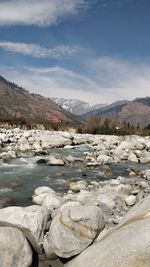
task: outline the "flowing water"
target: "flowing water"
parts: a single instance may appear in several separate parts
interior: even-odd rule
[[[6,163],[0,165],[0,198],[7,197],[11,198],[15,202],[12,204],[23,206],[30,205],[32,202],[31,196],[32,196],[34,189],[40,186],[48,186],[56,190],[57,192],[62,193],[67,192],[69,183],[72,181],[85,180],[90,181],[94,180],[98,181],[115,177],[120,175],[128,177],[127,168],[146,169],[150,168],[150,164],[139,164],[131,163],[115,164],[111,164],[110,167],[113,173],[113,177],[107,177],[100,172],[99,168],[92,170],[88,170],[85,164],[81,162],[77,162],[76,164],[69,164],[62,166],[49,166],[45,164],[36,164],[37,160],[45,157],[42,156],[38,157],[34,157],[13,159]],[[53,149],[49,150],[49,156],[52,155],[59,157],[70,155],[77,157],[83,156],[83,152],[90,150],[86,145],[80,146],[73,149]]]

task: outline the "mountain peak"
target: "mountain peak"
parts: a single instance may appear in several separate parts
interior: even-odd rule
[[[100,104],[92,105],[84,101],[77,99],[72,99],[60,98],[52,97],[51,99],[54,101],[60,106],[66,110],[72,113],[77,115],[81,115],[88,112],[105,106],[107,104]]]

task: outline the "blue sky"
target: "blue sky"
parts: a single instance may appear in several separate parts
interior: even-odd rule
[[[110,103],[118,100],[149,96],[150,88],[150,0],[0,0],[0,74],[12,81],[32,92],[36,92],[48,97],[54,97],[77,98],[92,103]]]

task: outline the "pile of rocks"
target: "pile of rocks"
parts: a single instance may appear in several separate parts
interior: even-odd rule
[[[123,219],[119,225],[114,228],[110,231],[104,234],[98,242],[92,245],[85,250],[78,256],[63,266],[68,267],[80,267],[84,266],[89,267],[101,267],[99,266],[108,267],[149,267],[150,265],[150,197],[148,197],[134,207]]]
[[[150,163],[150,137],[142,137],[134,135],[122,137],[118,136],[97,135],[81,134],[64,132],[58,131],[59,132],[40,130],[22,130],[18,128],[12,130],[0,129],[0,159],[4,160],[10,158],[19,157],[23,155],[42,155],[47,154],[48,148],[59,147],[64,147],[64,149],[69,149],[73,148],[78,145],[87,143],[90,151],[85,154],[85,161],[88,167],[95,166],[102,164],[114,162],[128,161],[144,163]]]
[[[115,136],[104,136],[100,135],[102,136],[96,136],[91,144],[92,153],[87,153],[87,158],[89,161],[88,166],[100,163],[107,163],[116,162],[127,161],[145,163],[150,163],[150,137],[142,137],[134,135],[130,136],[121,137]]]
[[[0,209],[0,262],[2,267],[7,266],[5,265],[14,267],[19,266],[27,267],[32,266],[38,266],[38,257],[34,256],[38,254],[41,260],[53,260],[60,258],[69,261],[66,265],[67,267],[82,266],[95,266],[99,267],[99,261],[104,266],[111,267],[128,266],[139,267],[143,266],[148,267],[147,262],[150,262],[150,256],[146,257],[150,246],[149,229],[148,225],[150,222],[150,199],[149,195],[150,191],[150,170],[140,172],[139,177],[133,177],[129,179],[120,176],[116,179],[100,182],[92,181],[90,182],[80,181],[70,184],[68,193],[63,196],[58,195],[54,190],[46,186],[35,189],[32,199],[35,205],[23,208],[21,207],[9,207]],[[145,265],[140,266],[141,262],[145,261]],[[140,254],[140,244],[143,254]],[[134,263],[136,256],[138,264]],[[127,257],[123,257],[123,251]],[[124,262],[120,263],[123,258]],[[130,253],[133,249],[134,253]],[[75,255],[76,257],[70,261]],[[136,232],[138,229],[138,236]]]
[[[90,181],[92,182],[82,181],[74,182],[70,183],[68,192],[62,196],[58,195],[55,191],[48,187],[40,187],[35,190],[32,197],[34,205],[25,208],[19,207],[9,207],[0,209],[0,266],[23,267],[38,266],[38,256],[43,259],[48,259],[52,260],[57,258],[66,259],[70,261],[64,266],[69,267],[85,266],[90,267],[99,267],[100,265],[104,267],[149,267],[150,259],[150,236],[149,232],[150,218],[150,170],[140,171],[129,170],[130,178],[126,178],[121,176],[107,181]],[[36,130],[24,131],[17,128],[12,130],[0,129],[0,160],[2,161],[17,157],[25,156],[48,155],[48,149],[55,147],[64,147],[64,149],[71,149],[81,144],[85,144],[89,146],[89,151],[84,153],[83,158],[78,158],[70,156],[58,158],[51,156],[41,158],[37,163],[44,163],[48,165],[55,165],[62,166],[65,164],[72,164],[80,161],[88,168],[92,169],[101,166],[106,172],[110,172],[109,166],[104,165],[114,162],[130,161],[144,163],[150,163],[150,137],[129,136],[123,137],[99,135],[95,136],[86,134],[85,135],[63,132],[53,132],[41,130]]]
[[[58,257],[69,258],[78,254],[91,244],[98,235],[103,229],[105,224],[103,215],[101,210],[99,207],[91,206],[84,206],[77,202],[68,202],[64,204],[61,203],[60,199],[53,190],[47,187],[36,188],[33,200],[41,204],[43,206],[35,205],[23,208],[19,207],[9,207],[0,209],[0,262],[2,267],[7,266],[9,267],[24,266],[28,267],[34,264],[35,254],[41,255],[46,259],[54,259]],[[38,260],[37,263],[33,266],[38,266]]]
[[[106,181],[98,181],[100,182],[94,181],[89,182],[83,181],[71,182],[67,194],[64,194],[63,199],[66,201],[77,201],[84,205],[91,205],[98,206],[102,209],[105,219],[105,223],[108,228],[115,226],[114,225],[119,223],[128,210],[134,205],[149,195],[150,191],[150,170],[146,170],[138,173],[138,175],[134,175],[129,178],[119,176],[115,179],[111,179]]]

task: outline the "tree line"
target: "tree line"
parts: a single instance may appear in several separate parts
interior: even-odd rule
[[[150,135],[150,124],[148,124],[144,127],[141,127],[139,123],[138,122],[136,126],[126,121],[120,122],[116,121],[110,118],[102,118],[98,116],[94,116],[87,119],[87,120],[78,127],[78,132],[81,133],[97,134],[101,134],[112,135],[112,134],[117,135],[129,135],[133,134],[142,135]]]

